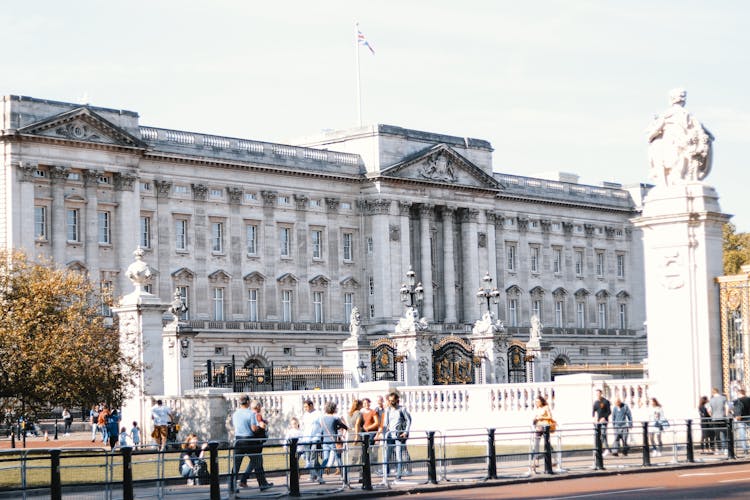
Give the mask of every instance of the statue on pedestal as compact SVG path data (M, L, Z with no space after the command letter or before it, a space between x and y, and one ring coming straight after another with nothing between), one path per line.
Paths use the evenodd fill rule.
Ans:
M647 130L649 145L650 177L657 185L667 186L701 181L710 173L712 161L712 147L713 135L685 109L686 92L683 88L672 89L669 95L670 108L656 117Z

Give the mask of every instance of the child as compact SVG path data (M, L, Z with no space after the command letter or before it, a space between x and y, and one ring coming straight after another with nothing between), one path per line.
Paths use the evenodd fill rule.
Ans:
M290 425L287 431L285 436L287 440L294 438L300 439L304 434L300 428L300 422L296 417L292 417L290 421Z
M128 445L128 435L126 427L122 427L119 436L119 445L122 449L122 447L127 447Z
M130 432L131 438L133 444L136 449L139 447L140 441L140 430L136 421L134 421L133 426Z

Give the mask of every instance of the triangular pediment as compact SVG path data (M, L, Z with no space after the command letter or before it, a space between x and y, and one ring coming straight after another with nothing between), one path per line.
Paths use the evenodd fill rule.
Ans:
M19 129L20 134L103 144L128 147L145 148L146 144L140 140L87 107L81 107L42 120Z
M498 190L503 189L502 185L493 178L453 149L445 144L437 144L421 151L381 171L383 177L399 178L434 183L483 189Z

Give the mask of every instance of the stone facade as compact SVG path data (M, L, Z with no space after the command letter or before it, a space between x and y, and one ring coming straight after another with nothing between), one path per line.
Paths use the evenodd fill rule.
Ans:
M352 306L358 306L369 340L389 335L403 312L398 291L410 266L426 289L421 312L437 336L453 334L467 339L483 310L475 295L487 271L502 294L494 312L504 322L510 341L527 342L532 313L544 322L543 335L557 364L639 364L645 356L643 261L640 232L628 221L639 214L638 200L617 185L600 187L496 173L492 161L492 147L487 141L429 133L382 125L326 134L289 145L140 126L138 113L7 95L2 102L3 174L0 189L0 245L50 257L59 264L88 272L114 298L131 291L124 273L135 247L143 247L145 260L158 271L149 291L168 304L177 288L190 309L183 318L197 335L194 342L195 362L229 363L233 354L239 366L250 361L268 366L340 366Z

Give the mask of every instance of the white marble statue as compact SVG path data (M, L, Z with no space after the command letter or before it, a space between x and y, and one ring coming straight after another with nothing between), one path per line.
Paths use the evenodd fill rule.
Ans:
M700 181L708 175L711 169L713 135L685 109L686 93L684 89L676 88L669 93L670 107L663 114L657 116L647 130L649 144L650 179L658 185L667 186Z
M353 338L358 338L363 337L366 333L365 329L361 324L361 316L359 311L356 306L352 308L350 315L350 336Z
M134 285L136 293L144 293L144 287L152 282L157 273L153 268L143 261L144 252L140 245L134 252L135 261L129 265L126 271L126 275Z
M530 333L530 337L529 342L536 341L540 340L542 335L542 324L539 318L536 314L533 314L530 319L531 324Z

